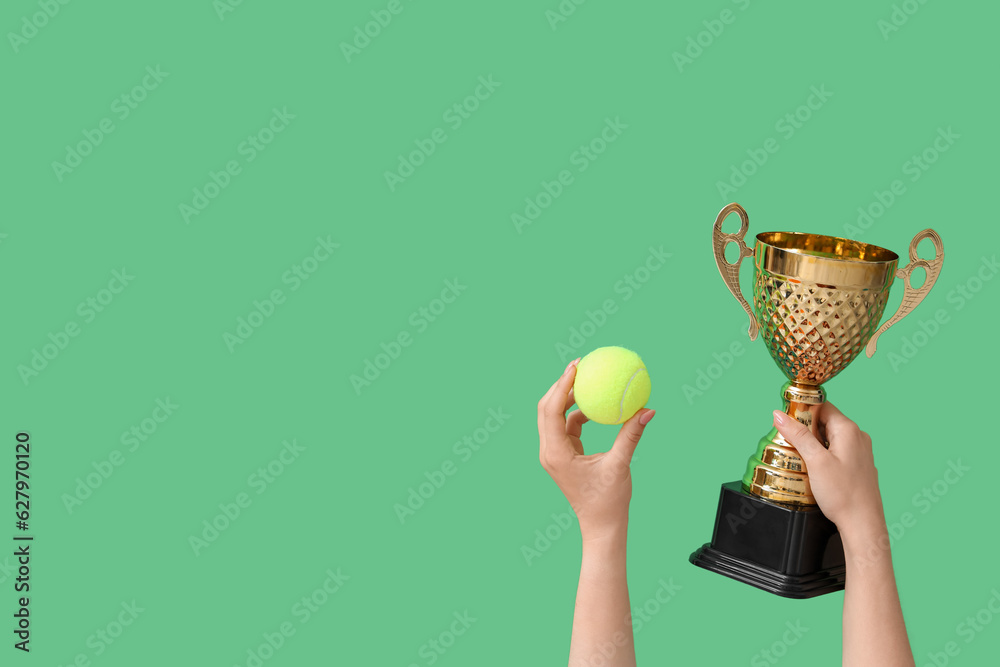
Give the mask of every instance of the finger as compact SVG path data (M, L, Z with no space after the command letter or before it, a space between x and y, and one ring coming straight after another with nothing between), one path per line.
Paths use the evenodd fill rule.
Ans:
M800 454L808 467L819 461L828 454L827 450L816 438L805 425L781 411L775 410L773 414L774 424L778 431L787 441L793 445Z
M569 363L563 374L550 390L547 396L539 406L539 429L546 456L553 457L563 457L573 455L573 449L566 436L566 430L565 405L575 378L577 359Z
M611 451L622 458L626 463L630 463L635 450L640 440L646 426L655 414L655 410L641 409L627 421L623 425L612 447Z
M575 399L574 390L575 389L571 388L567 399L563 408L564 412L568 410L575 404Z
M557 381L553 383L543 396L538 403L538 425L540 436L544 438L545 411L551 397L565 377L566 374L570 369L579 359L569 363L563 373Z
M581 437L582 431L582 426L590 419L579 409L570 413L567 418L567 424L566 433L577 438Z
M866 432L862 431L860 433L863 443L868 451L872 451L873 447L871 435Z
M544 462L545 457L544 454L546 446L546 424L545 413L546 407L551 396L559 383L559 379L552 384L539 401L537 405L537 427L539 432L540 454L540 458ZM564 376L569 367L568 365L566 370L564 370Z
M581 359L579 356L578 358L569 362L560 378L553 383L544 395L541 402L547 401L550 396L556 391L568 371L577 364Z
M825 402L819 412L818 419L834 454L845 444L859 441L858 437L860 430L857 424L844 415L833 403Z

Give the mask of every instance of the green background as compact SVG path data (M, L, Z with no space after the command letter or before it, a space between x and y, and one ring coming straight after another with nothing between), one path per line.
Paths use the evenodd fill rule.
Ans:
M587 2L554 27L547 16L559 3L402 2L400 13L348 61L342 49L387 3L244 2L221 14L209 0L148 6L120 0L68 3L21 44L10 41L40 9L35 1L4 2L3 202L0 278L4 283L3 428L12 467L15 432L30 431L32 442L32 653L15 651L8 631L2 664L70 665L81 654L94 665L238 665L285 621L296 631L265 664L432 665L427 646L465 612L477 620L433 665L562 664L566 658L580 555L579 531L551 528L568 504L537 462L536 402L572 357L614 343L639 350L650 370L657 413L635 458L629 553L631 604L644 605L665 580L682 588L635 636L641 664L753 664L797 620L809 630L781 659L786 664L838 665L842 593L801 602L778 598L689 565L687 556L711 536L720 483L737 479L777 404L782 377L761 343L746 340L746 317L722 285L708 245L717 210L733 199L747 208L753 233L774 229L842 235L896 178L906 188L860 237L903 254L916 231L933 226L948 254L938 284L917 311L882 337L876 357L860 359L827 386L832 401L873 435L887 518L917 517L893 546L902 603L918 664L953 640L962 650L951 664L986 665L1000 645L1000 619L966 641L955 628L984 607L1000 581L996 555L995 330L1000 281L984 281L999 241L990 206L996 179L995 4L914 2L898 30L883 34L893 3L724 2L672 4ZM392 191L384 175L439 127L448 139ZM189 540L242 492L253 502L197 556ZM531 224L518 228L510 219L564 169L574 180ZM285 300L247 340L230 349L223 337L277 288ZM115 128L61 181L52 166L106 117ZM232 159L241 171L188 223L180 208ZM717 185L771 137L779 147L735 192L722 196ZM628 126L582 173L572 155L599 135L609 117ZM404 522L394 508L450 461L455 472ZM292 608L338 570L350 579L303 623ZM122 434L153 416L158 398L179 406L134 452L121 442ZM135 278L90 321L77 309L123 268ZM949 127L959 138L914 182L904 166ZM275 108L295 116L251 162L238 146L267 125ZM296 290L282 276L313 253L319 236L340 245ZM957 461L971 469L925 512L913 499ZM411 343L359 391L350 380L404 331ZM443 115L490 76L500 85L455 129ZM111 106L159 65L167 76L122 120ZM305 448L259 495L249 477L278 457L286 440ZM672 255L630 298L615 286L645 264L652 246ZM118 449L125 461L70 510L65 498ZM609 298L617 310L570 354L557 348ZM809 100L813 85L832 94L790 137L777 124ZM71 322L80 330L35 376L22 369ZM684 394L736 342L744 352L699 396ZM144 611L108 646L93 640L132 600ZM453 448L484 425L492 408L510 416L476 451ZM430 322L418 324L451 279L466 288ZM590 424L583 439L590 452L608 448L616 429ZM562 533L529 565L524 554L546 530ZM1 608L14 609L13 575L0 568ZM701 32L702 52L681 68L674 60ZM949 318L930 339L917 334L938 309ZM888 309L903 298L897 282Z

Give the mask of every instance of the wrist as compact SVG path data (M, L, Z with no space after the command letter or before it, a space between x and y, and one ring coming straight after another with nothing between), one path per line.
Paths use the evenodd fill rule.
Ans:
M605 556L614 555L618 553L624 553L627 542L627 522L597 526L587 526L581 524L582 545L584 553Z
M883 551L888 551L889 542L887 526L883 514L879 512L868 512L851 518L838 526L846 553L869 553L873 548Z

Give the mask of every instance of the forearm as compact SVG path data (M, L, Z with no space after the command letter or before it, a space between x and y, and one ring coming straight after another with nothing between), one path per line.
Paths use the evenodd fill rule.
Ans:
M624 528L620 533L591 540L584 539L581 571L577 594L569 660L570 667L588 667L592 665L604 665L608 667L632 667L636 664L626 574L626 536Z
M843 619L843 663L845 667L876 665L887 667L912 667L914 662L906 631L892 565L889 538L883 515L879 514L860 525L842 532L847 566Z

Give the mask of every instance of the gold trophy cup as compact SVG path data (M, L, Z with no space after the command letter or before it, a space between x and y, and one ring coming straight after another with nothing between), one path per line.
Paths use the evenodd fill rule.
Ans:
M944 251L939 235L929 228L918 233L910 243L908 266L898 270L898 254L883 248L846 238L791 232L758 233L753 250L743 242L749 227L748 214L739 204L731 203L720 211L712 231L715 261L727 287L750 317L749 336L752 341L761 333L769 352L788 380L782 389L785 413L804 424L823 443L817 417L826 396L821 385L838 374L864 349L871 358L879 336L914 309L925 298L940 274ZM692 563L787 597L810 597L843 589L844 568L843 549L836 528L820 512L812 495L806 465L794 447L773 428L760 441L741 481L723 485L713 541L691 555ZM754 257L753 309L743 296L739 284L739 266L744 258ZM905 281L904 296L897 312L879 327L891 286L897 277ZM917 245L925 238L933 240L936 256L929 261L917 257ZM721 223L734 211L742 220L738 233L724 234ZM911 276L916 268L923 268L927 274L921 287L912 287ZM727 244L736 243L740 255L734 264L725 259Z

